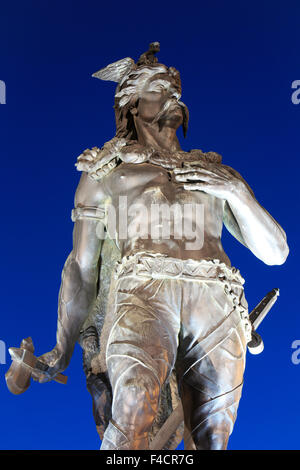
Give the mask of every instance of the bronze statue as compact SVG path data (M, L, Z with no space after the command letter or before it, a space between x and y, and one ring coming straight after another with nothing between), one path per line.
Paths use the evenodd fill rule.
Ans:
M41 382L52 380L68 366L77 340L84 349L84 364L88 388L93 398L93 411L103 450L114 449L174 449L184 436L185 449L225 449L235 421L242 388L247 343L255 349L255 340L260 342L254 331L260 314L264 316L279 293L275 289L253 314L253 319L249 318L241 274L231 263L221 244L223 222L232 235L253 252L255 256L268 265L283 264L289 254L284 230L257 201L251 188L237 171L224 164L220 154L198 150L182 151L176 133L181 125L186 135L188 124L188 109L181 101L181 84L179 72L158 62L155 55L159 50L159 43L152 43L149 50L136 63L129 57L109 65L93 75L103 80L112 80L118 83L115 98L116 136L102 147L84 151L78 158L77 169L83 172L75 196L73 248L64 266L58 309L57 343L53 350L38 358L38 364L31 371L33 377Z

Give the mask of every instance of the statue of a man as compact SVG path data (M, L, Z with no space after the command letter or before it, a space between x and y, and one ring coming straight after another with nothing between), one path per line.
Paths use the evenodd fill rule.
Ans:
M102 430L102 449L149 449L149 434L157 417L163 388L174 372L184 413L185 449L225 449L235 421L242 388L246 347L252 336L241 273L233 267L221 244L223 222L230 232L258 258L268 265L279 265L285 262L288 252L285 231L257 201L251 189L238 172L221 162L221 156L213 152L204 153L200 150L182 151L176 133L181 124L186 134L189 112L181 100L181 85L179 73L175 68L158 63L155 54L159 49L159 43L153 43L137 63L127 57L96 72L95 77L118 82L115 98L117 136L100 148L87 149L78 159L77 168L83 171L75 196L73 249L64 266L59 301L57 343L53 350L40 358L49 368L35 379L42 381L51 380L68 366L74 347L80 336L91 329L83 327L93 309L102 283L109 283L107 277L99 275L104 234L114 241L120 256L113 269L107 306L110 310L110 322L105 331L104 371L87 370L88 382L94 401L94 413ZM91 335L86 334L80 341L88 341Z

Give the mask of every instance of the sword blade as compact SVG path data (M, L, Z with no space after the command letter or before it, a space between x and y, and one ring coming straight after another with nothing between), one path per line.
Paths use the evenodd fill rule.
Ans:
M255 330L256 330L263 320L272 307L276 301L279 295L279 290L278 288L274 288L267 294L251 312L249 315L249 318Z

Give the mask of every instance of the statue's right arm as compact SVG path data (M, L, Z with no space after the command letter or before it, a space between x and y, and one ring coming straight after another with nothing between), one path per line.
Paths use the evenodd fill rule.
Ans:
M93 306L96 299L99 269L99 264L105 220L104 216L107 199L102 183L90 179L87 173L83 173L78 186L75 197L75 208L72 214L72 218L74 222L73 241L73 248L65 263L62 274L62 279L59 296L57 332L57 343L53 350L39 358L49 366L45 377L36 377L40 381L51 380L58 373L64 370L68 365L70 360L81 329Z

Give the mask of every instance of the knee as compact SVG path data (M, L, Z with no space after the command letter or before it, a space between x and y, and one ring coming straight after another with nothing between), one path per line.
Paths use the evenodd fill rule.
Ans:
M236 419L240 395L240 388L231 391L223 395L216 397L204 402L195 402L190 404L189 417L187 426L190 431L187 441L197 449L201 450L225 450Z
M229 438L233 428L233 421L227 414L225 410L212 416L206 416L206 418L202 418L200 422L192 419L190 425L187 429L185 437L185 449L209 450L226 450Z
M195 446L197 450L226 450L227 448L230 433L228 429L219 429L214 427L206 430L206 432L203 432L199 435L195 434L193 437L194 443L195 441Z
M158 400L160 392L160 384L155 372L137 363L137 365L128 369L120 380L115 393L118 395L123 396L128 404L133 405L147 401L154 402Z
M159 403L160 385L154 374L147 369L139 365L128 370L122 377L115 388L113 394L112 417L119 426L127 432L140 434L149 431L155 418L158 408Z

